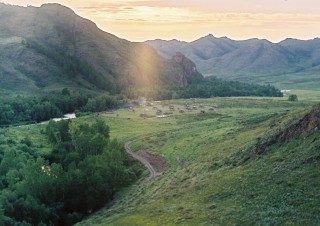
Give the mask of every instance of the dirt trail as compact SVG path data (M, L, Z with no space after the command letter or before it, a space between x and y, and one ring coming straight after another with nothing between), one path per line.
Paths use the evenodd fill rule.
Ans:
M157 172L155 171L153 167L148 160L147 160L141 156L131 150L130 145L132 142L133 141L129 141L125 143L125 149L128 154L134 158L139 161L147 168L150 173L150 175L146 180L148 181L157 176Z

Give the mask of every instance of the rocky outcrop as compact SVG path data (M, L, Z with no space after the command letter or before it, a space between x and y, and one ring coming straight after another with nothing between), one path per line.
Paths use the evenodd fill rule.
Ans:
M301 135L305 135L311 132L315 131L320 130L320 109L319 107L314 109L306 115L296 123L292 125L288 128L280 135L277 137L277 141L281 142L290 140L290 139L301 136Z
M182 71L178 76L179 79L180 77L180 84L184 86L202 80L203 78L202 74L197 71L197 68L194 62L193 62L188 58L180 52L177 52L172 58L172 60L180 65L182 69Z
M307 135L310 133L320 130L320 104L298 121L294 123L289 126L284 130L273 136L267 136L262 138L258 138L257 142L253 148L251 149L250 153L246 158L246 160L251 158L253 156L259 156L267 152L270 148L273 145L280 142L286 142L298 137Z

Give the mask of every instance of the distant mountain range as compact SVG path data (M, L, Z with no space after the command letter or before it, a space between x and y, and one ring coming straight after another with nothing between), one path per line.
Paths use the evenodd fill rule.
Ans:
M232 40L226 37L217 38L212 35L208 35L190 43L176 40L166 41L157 39L152 41L147 41L148 44L157 49L158 53L164 57L169 58L178 52L182 53L196 63L200 72L206 75L213 75L221 78L251 82L258 82L278 84L283 87L293 87L297 86L298 88L318 86L320 89L320 39L316 39L305 41L294 39L287 39L278 43L273 43L266 40L256 39L252 39L241 41Z
M270 83L281 88L307 88L320 89L320 39L304 41L289 39L279 43L272 43L266 40L253 39L242 41L237 41L226 38L216 38L210 35L190 43L175 40L167 41L160 40L148 41L144 43L134 43L117 37L101 30L92 22L77 15L69 8L56 4L46 4L40 7L25 7L13 6L0 3L0 94L26 92L34 94L59 90L65 87L76 90L99 91L107 91L111 93L120 93L127 89L150 89L161 86L183 86L198 81L203 78L199 71L206 75L211 75L228 80L235 80L253 83Z
M66 87L78 90L99 90L118 93L128 88L143 88L161 84L168 85L184 86L195 80L204 78L197 72L195 64L180 54L167 59L163 58L150 46L142 43L132 43L100 30L94 23L77 15L69 8L56 4L46 4L40 7L25 7L13 6L0 3L0 90L1 94L13 92L27 92L32 94L57 90Z

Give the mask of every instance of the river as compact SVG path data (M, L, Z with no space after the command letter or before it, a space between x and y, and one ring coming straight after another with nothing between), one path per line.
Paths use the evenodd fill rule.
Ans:
M54 118L50 120L52 120L56 122L63 120L73 119L76 118L76 114L74 113L70 113L72 114L65 114L64 117L60 118ZM47 124L50 122L48 121L44 121L42 122L38 123L40 124Z

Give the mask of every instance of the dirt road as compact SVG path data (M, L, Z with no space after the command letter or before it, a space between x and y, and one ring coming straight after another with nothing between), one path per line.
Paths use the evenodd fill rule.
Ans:
M135 159L139 161L147 168L150 173L150 175L146 180L148 181L153 178L157 176L157 172L155 171L153 167L150 163L149 161L148 161L144 158L138 155L137 153L133 152L131 148L130 147L130 143L131 145L132 141L129 141L125 143L125 149L127 153Z

